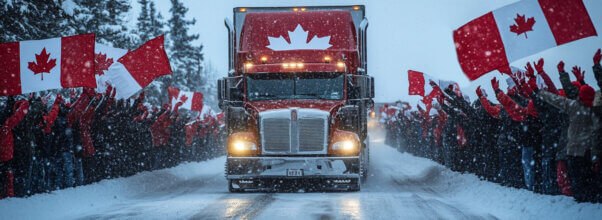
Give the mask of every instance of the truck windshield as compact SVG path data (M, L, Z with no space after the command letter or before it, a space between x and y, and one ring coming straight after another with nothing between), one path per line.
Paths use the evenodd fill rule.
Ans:
M293 99L322 99L339 100L343 98L343 93L344 77L342 73L262 73L258 74L247 74L247 100L251 101L268 100Z

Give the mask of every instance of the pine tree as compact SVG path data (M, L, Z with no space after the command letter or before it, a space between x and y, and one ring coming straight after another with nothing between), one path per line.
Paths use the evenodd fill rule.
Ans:
M150 2L149 8L150 20L150 26L151 26L150 30L151 36L156 37L164 34L165 33L164 29L165 25L165 23L162 16L160 12L156 11L155 5L154 2Z
M63 0L41 0L37 1L4 1L0 2L0 27L2 31L0 39L4 42L43 39L70 35L74 32L69 23L70 17L62 8Z
M184 90L195 91L200 91L202 83L204 83L201 76L203 70L202 66L203 56L201 52L202 50L202 46L195 46L191 43L199 38L199 34L188 34L189 27L196 23L196 19L186 20L185 16L188 10L179 0L171 0L172 8L170 9L171 17L168 22L169 32L168 38L169 40L169 54L170 60L174 74L165 80L166 86L169 85L180 88Z
M77 33L96 33L96 41L105 44L120 48L129 49L135 49L133 47L137 40L126 25L128 21L123 18L127 18L127 14L131 7L129 4L129 0L74 0L74 2L77 6L74 10L74 24Z
M151 20L152 14L149 13L149 1L147 0L138 0L139 5L140 4L141 8L140 15L139 13L137 24L137 29L139 36L141 42L145 42L149 40L151 33Z

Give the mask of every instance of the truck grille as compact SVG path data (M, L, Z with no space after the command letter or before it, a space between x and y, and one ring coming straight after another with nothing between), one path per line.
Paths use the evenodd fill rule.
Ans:
M262 150L264 154L319 154L326 153L328 126L328 112L315 110L293 109L286 109L284 110L274 110L260 113L260 134L262 143ZM297 111L296 116L291 117L291 111Z
M263 132L262 132L264 148L266 151L275 152L286 152L290 151L290 119L271 118L263 119Z

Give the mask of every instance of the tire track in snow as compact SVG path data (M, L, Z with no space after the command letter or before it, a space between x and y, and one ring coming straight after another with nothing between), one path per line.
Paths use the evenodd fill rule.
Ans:
M222 197L213 203L206 206L198 213L190 218L191 219L254 219L267 207L276 200L270 192L269 194L259 195L248 197L244 194L230 194Z

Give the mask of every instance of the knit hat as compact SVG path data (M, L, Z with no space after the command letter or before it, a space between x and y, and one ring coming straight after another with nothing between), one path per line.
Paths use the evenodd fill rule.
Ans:
M595 92L593 88L588 85L584 85L580 87L579 96L580 100L586 105L591 107L593 106L592 103L595 97Z

